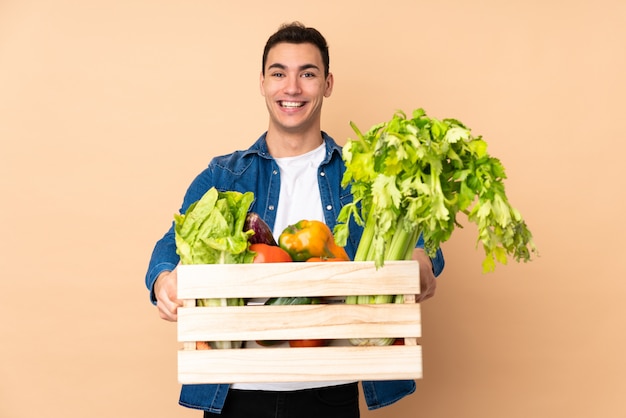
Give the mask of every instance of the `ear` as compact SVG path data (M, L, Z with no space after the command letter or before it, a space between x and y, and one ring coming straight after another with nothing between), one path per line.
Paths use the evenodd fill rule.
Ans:
M264 77L263 72L260 72L259 83L260 92L262 96L265 96L264 91L264 85L263 87L264 81Z
M326 76L324 97L326 97L327 98L331 96L333 88L334 82L334 77L332 73L329 73L327 77Z

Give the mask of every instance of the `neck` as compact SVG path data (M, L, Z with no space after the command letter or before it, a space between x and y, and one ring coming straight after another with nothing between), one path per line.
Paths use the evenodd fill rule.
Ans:
M292 134L285 132L276 132L269 129L266 136L266 141L270 154L276 158L289 157L301 155L318 148L323 142L321 131L313 132L306 134Z

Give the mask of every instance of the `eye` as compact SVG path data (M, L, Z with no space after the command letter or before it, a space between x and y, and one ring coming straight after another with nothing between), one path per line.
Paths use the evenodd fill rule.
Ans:
M306 72L302 74L302 77L305 78L312 78L316 76L316 74L312 72Z

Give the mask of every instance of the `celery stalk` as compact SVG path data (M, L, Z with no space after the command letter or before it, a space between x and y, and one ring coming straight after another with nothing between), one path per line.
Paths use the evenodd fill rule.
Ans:
M411 230L407 231L404 227L403 216L399 221L392 238L388 243L384 260L407 260L411 259L413 249L415 246L419 237L419 232L415 230ZM374 236L375 226L369 217L368 222L365 227L363 235L358 245L355 261L372 261L375 256L374 246L372 244L372 237ZM357 296L347 296L345 304L374 304L397 303L398 300L403 300L402 294L398 296L390 295L361 295ZM395 340L395 338L358 338L349 340L352 345L359 346L382 346L391 345Z
M208 299L199 299L195 302L197 306L210 307L237 306L243 306L245 301L241 298L210 298ZM222 349L241 348L242 344L242 341L212 341L208 344L214 349Z
M348 222L352 219L364 228L354 261L374 261L377 268L382 267L385 260L410 260L421 231L424 239L424 250L433 257L441 243L449 239L454 229L459 225L456 214L465 214L468 220L478 225L478 239L484 249L483 272L494 271L496 261L505 265L509 254L519 261L529 261L531 252L536 252L531 233L518 211L510 205L504 189L505 170L500 161L487 153L487 143L479 136L472 136L470 130L459 121L451 118L440 120L428 117L423 109L416 109L410 118L402 111L396 112L390 121L377 124L364 134L351 122L357 138L348 140L343 148L342 155L346 168L342 181L342 187L350 187L354 200L341 209L333 232L338 245L346 245L349 232ZM369 298L348 298L347 302L356 304ZM374 301L386 299L374 297Z
M530 261L532 253L537 253L532 234L520 214L509 202L504 185L506 174L502 162L488 154L486 142L479 136L473 136L469 128L456 119L448 118L441 120L427 116L423 109L417 109L409 116L398 110L389 121L376 124L363 134L351 121L357 139L348 139L341 153L346 167L342 181L342 187L350 187L354 201L341 209L333 232L338 245L345 245L349 232L348 224L352 217L364 230L355 260L374 260L377 267L381 267L386 259L407 259L412 249L408 244L413 238L408 239L405 253L401 255L401 233L396 241L394 235L399 228L423 233L425 251L432 257L442 243L448 240L457 226L461 226L456 215L463 214L478 227L478 240L486 254L482 266L485 273L495 270L496 262L506 265L508 255L519 261Z

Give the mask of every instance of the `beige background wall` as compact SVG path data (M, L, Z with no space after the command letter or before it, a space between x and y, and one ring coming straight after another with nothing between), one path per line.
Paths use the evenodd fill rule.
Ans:
M626 417L626 370L624 234L624 118L626 90L626 3L622 1L398 1L237 2L140 0L120 1L69 1L1 0L0 5L0 189L3 238L0 242L0 417L197 417L201 414L177 406L175 325L159 320L142 282L153 242L166 230L189 182L215 155L247 146L266 128L266 111L257 87L261 50L268 35L283 21L298 19L321 30L329 39L336 91L326 104L323 126L341 143L351 136L350 119L365 128L390 118L394 110L423 107L434 117L458 117L489 142L491 151L508 168L508 195L532 228L542 256L530 264L499 266L494 274L482 275L471 224L456 234L444 247L447 263L436 297L424 304L424 375L415 394L390 408L362 413L364 417L494 418L541 417Z

